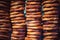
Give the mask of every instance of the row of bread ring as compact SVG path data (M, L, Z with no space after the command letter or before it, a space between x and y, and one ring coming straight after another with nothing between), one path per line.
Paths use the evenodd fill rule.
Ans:
M57 8L56 8L58 5L57 3L52 3L52 2L48 3L49 2L48 0L44 2L46 2L45 4L43 3L44 5L43 5L44 17L43 20L47 20L47 22L51 21L52 19L53 21L57 21L58 17L53 17L53 14L54 16L58 16L56 15L58 13ZM47 33L46 35L44 35L44 39L43 40L54 40L55 38L57 38L57 34L59 34L56 32L58 28L56 23L53 24L48 23L47 24L46 23L43 25L43 30L47 30L44 32L44 34ZM48 33L54 33L54 34L48 34ZM52 15L52 16L48 16L48 15ZM53 31L53 30L56 30L56 31ZM48 17L50 17L48 18ZM51 31L49 32L49 31ZM52 3L52 4L51 3ZM46 17L45 17L46 16ZM56 34L57 33L57 34ZM48 34L48 35L47 34Z
M35 0L32 2L32 0L29 0L27 2L26 10L27 10L26 12L27 12L27 14L26 17L28 18L26 20L27 20L27 25L28 27L27 27L28 29L27 30L28 32L27 32L27 37L30 37L30 38L33 37L33 38L36 38L35 40L38 40L38 39L40 36L36 36L36 35L34 35L35 32L37 35L40 35L42 33L38 32L38 33L40 33L40 34L37 34L37 31L33 31L34 33L31 32L32 30L31 29L37 29L37 30L41 30L39 29L40 28L40 25L39 25L40 23L39 23L40 21L37 21L35 18L39 19L39 17L41 17L41 15L39 15L40 12L38 13L38 11L40 11L39 7L40 8L40 5L39 4L40 4L40 2L37 3L36 1L40 1L40 0ZM31 7L29 8L29 5L31 5ZM28 20L30 19L30 21L28 22ZM31 30L31 31L28 31L28 30ZM31 40L34 40L34 39L31 39ZM35 5L36 7L34 7ZM32 22L31 20L33 20ZM31 28L31 29L28 28ZM35 13L33 14L33 13ZM37 16L39 16L37 17ZM38 25L38 27L37 26ZM39 37L37 38L37 37ZM30 1L30 2L29 1ZM38 6L38 7L37 7ZM31 19L30 18L31 18ZM35 20L35 21L34 21Z
M36 13L34 13L38 15L35 15L33 14L34 15L30 14L28 15L29 11L27 11L27 14L26 17L28 18L26 20L29 20L29 18L31 18L31 20L33 20L32 22L30 21L30 24L28 22L27 25L29 27L32 29L33 28L33 29L36 29L39 30L40 25L39 25L39 22L36 23L36 22L33 22L34 20L37 20L35 18L39 19L39 17L41 17L39 14ZM30 37L31 38L32 37L32 38L36 38L35 40L38 40L38 39L40 36L35 36L34 33L30 32L29 31L27 32L27 37ZM33 9L33 10L31 9L32 7L29 10L31 9L30 13L32 13L32 11L36 12L38 10L38 11L41 11L38 8ZM33 31L37 33L37 31ZM38 27L35 26L39 25ZM32 28L31 26L33 26ZM28 28L28 30L30 29ZM29 33L32 33L32 34ZM39 35L39 34L36 34ZM31 39L34 40L34 39ZM27 8L28 9L28 8ZM35 24L34 24L35 23ZM33 24L33 25L32 25ZM40 33L40 32L39 32ZM33 35L32 34L33 34ZM37 37L38 37L38 38Z
M11 12L12 10L11 16L10 16L12 21L11 21L13 24L12 23L13 27L12 25L13 31L11 36L11 40L23 40L25 36L25 32L24 34L25 30L24 28L25 28L24 24L25 26L25 21L23 11L24 11L24 2L22 1L12 1L11 6ZM21 11L23 12L19 12L20 11ZM19 19L19 17L20 17L20 18ZM21 19L23 20L20 20ZM18 30L19 29L21 30ZM16 31L15 32L15 30L16 30Z

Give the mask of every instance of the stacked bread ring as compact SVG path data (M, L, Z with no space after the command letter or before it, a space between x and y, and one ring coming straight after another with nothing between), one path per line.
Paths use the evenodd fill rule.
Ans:
M27 36L25 40L41 40L41 31L42 33L41 29L42 31L41 22L41 5L40 0L27 0L27 1L26 5L27 3L26 8L26 18L27 30Z
M11 3L11 8L10 12L11 10L10 16L11 14L10 18L11 17L12 26L13 30L11 37L11 40L24 40L25 36L25 24L24 11L24 4L25 4L24 0L12 0Z
M43 9L44 13L43 20L44 22L43 26L44 34L43 32L44 37L43 40L57 40L58 34L58 24L57 26L58 22L58 8L57 8L59 4L58 3L56 0L44 0L42 4L43 4Z
M9 12L9 8L10 4L9 5L10 1L0 0L0 40L10 40L10 37L11 33L10 35L11 31L11 26L10 19L9 14L10 16Z

